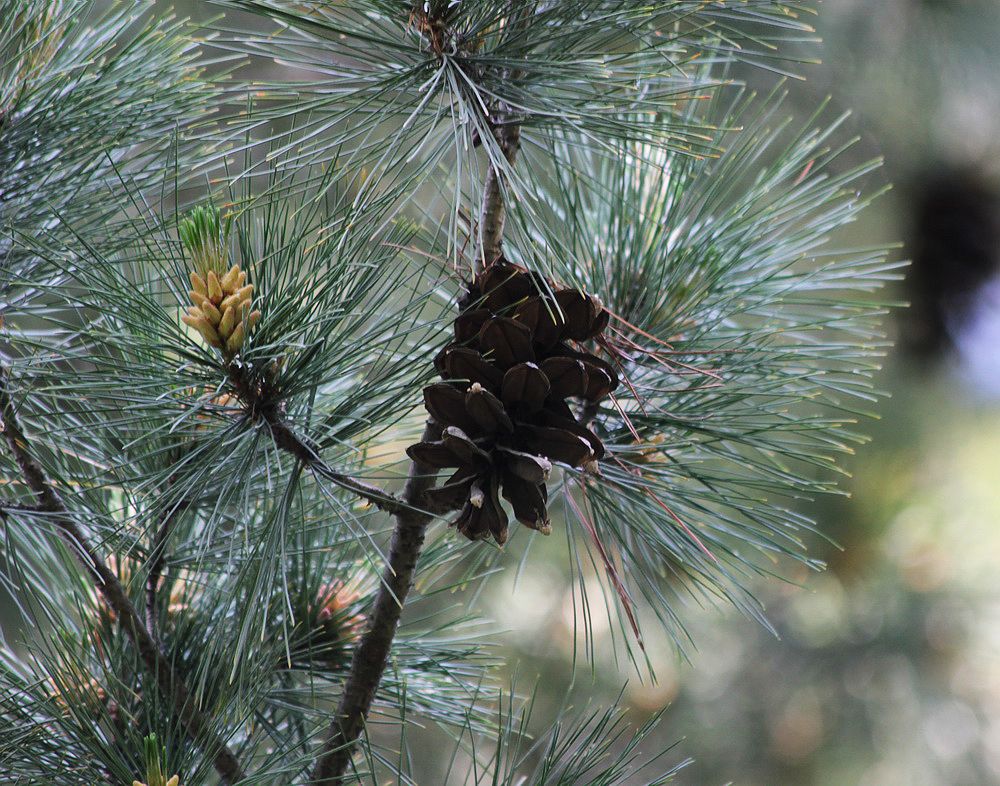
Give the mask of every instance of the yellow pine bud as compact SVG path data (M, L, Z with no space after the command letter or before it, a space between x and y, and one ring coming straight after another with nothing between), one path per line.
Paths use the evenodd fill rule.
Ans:
M208 300L204 299L200 306L202 312L211 325L218 325L222 318L222 314L218 308Z
M210 325L206 325L204 329L201 330L202 335L211 346L218 349L222 349L225 343L218 334L216 330Z
M227 350L232 353L238 352L244 342L245 332L243 323L241 321L235 328L232 333L228 338L225 345Z
M182 317L183 322L199 331L210 345L222 350L225 354L234 355L241 349L247 335L261 319L261 311L251 311L254 288L252 284L246 284L247 275L238 264L234 264L223 274L211 269L201 274L194 272L189 273L192 289L188 292L192 305Z
M194 291L203 296L207 296L208 292L207 285L204 279L196 272L190 272L190 281Z
M204 316L194 317L196 316L187 314L181 317L183 322L197 330L211 346L222 349L223 343L214 326L208 322Z
M232 333L236 323L236 311L232 306L228 306L225 310L220 321L218 323L218 332L222 338L228 338Z
M197 310L192 307L188 309L190 313L182 315L181 318L182 322L187 325L200 331L200 325L204 323L207 324L202 314Z
M246 285L224 299L220 304L220 309L224 310L231 306L237 306L244 301L249 302L252 297L253 289L253 285Z
M219 280L214 271L209 270L207 274L208 296L213 302L220 302L223 298L223 293L220 281Z
M241 271L239 265L234 264L224 276L221 281L222 288L226 294L232 294L238 287L239 276Z

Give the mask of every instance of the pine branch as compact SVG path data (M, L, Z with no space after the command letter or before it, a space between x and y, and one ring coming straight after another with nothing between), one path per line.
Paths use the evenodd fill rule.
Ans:
M34 514L43 513L44 511L39 505L10 504L0 505L0 519L6 521L6 517L10 512L25 513L30 513ZM3 431L3 422L0 418L0 431Z
M426 529L434 515L419 509L434 481L434 471L413 461L401 501L409 508L395 514L396 524L392 538L389 558L368 627L353 655L351 668L337 712L331 723L312 778L313 784L341 784L351 762L356 742L362 731L387 663L406 597L412 584L413 571L423 545ZM496 163L491 163L485 180L480 222L481 246L476 258L481 266L492 262L500 256L506 212L504 201L503 173ZM512 165L519 149L520 127L512 122L494 127L494 135L508 164ZM438 428L428 421L420 441L429 441L438 438Z
M405 512L411 508L411 503L375 486L334 470L322 459L314 448L296 434L286 422L280 419L266 421L276 446L294 456L319 475L346 489L383 511L395 515Z
M121 624L149 671L153 675L162 694L169 699L192 740L201 741L205 748L213 753L215 768L226 783L233 783L246 777L234 754L211 727L208 719L201 714L185 683L175 671L144 624L117 577L93 548L48 480L42 468L32 454L29 440L21 428L7 385L7 371L0 366L0 429L26 484L36 496L39 510L49 515L86 570L96 577L100 593Z
M355 745L362 731L376 692L385 670L404 604L412 582L414 569L423 545L426 529L432 518L430 514L411 508L397 513L388 560L367 628L353 654L350 670L336 714L329 726L326 738L312 777L313 784L341 784L350 766ZM402 497L403 501L414 507L433 484L435 475L433 469L412 462ZM421 438L425 441L437 438L437 428L428 423Z
M477 258L478 265L484 267L497 259L501 254L502 237L506 216L506 211L503 190L503 174L496 164L490 164L484 187L485 191L480 219L481 251ZM494 135L501 150L509 165L513 165L520 143L520 125L511 123L498 125L494 130Z
M412 503L402 500L378 487L364 482L333 469L323 460L318 451L309 441L299 436L251 380L244 366L234 363L229 365L229 376L238 396L254 416L265 423L276 446L292 455L315 473L348 490L383 511L396 515L412 510Z

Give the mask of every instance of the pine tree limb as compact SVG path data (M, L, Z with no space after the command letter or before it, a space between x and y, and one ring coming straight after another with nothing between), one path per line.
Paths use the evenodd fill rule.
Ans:
M315 473L348 490L383 511L395 515L410 510L412 506L390 493L374 485L366 483L336 470L326 463L310 440L299 436L284 419L272 400L262 392L247 373L245 367L237 363L231 363L228 368L230 380L238 397L246 407L251 417L264 423L267 427L276 447L290 454Z
M298 436L286 422L280 419L266 421L276 446L294 456L313 471L385 512L395 515L411 509L411 504L376 486L364 482L335 470L327 464L307 441Z
M432 515L416 509L417 503L434 482L435 470L412 462L401 499L411 507L396 514L396 524L392 538L388 560L374 606L369 617L370 622L353 654L350 670L336 714L330 724L311 782L315 784L342 784L344 775L350 767L355 745L363 729L376 692L386 667L406 597L412 584L414 571ZM438 435L438 428L428 422L421 441L434 440Z
M434 516L425 510L417 510L434 481L434 471L413 461L401 501L409 507L395 514L396 523L391 542L389 557L368 626L353 654L351 667L336 714L331 722L311 780L317 786L339 786L350 768L356 742L362 732L378 687L386 667L405 601L413 580L413 572L422 548L427 527ZM481 266L493 261L500 256L505 216L503 174L491 163L486 179L480 218L481 246L476 259ZM494 134L508 163L512 165L519 148L520 130L517 124L497 125ZM428 421L420 441L431 441L438 438L438 428Z
M7 385L9 377L5 369L0 366L0 431L21 472L23 480L35 495L38 511L48 514L83 566L96 580L97 588L137 650L145 666L155 679L161 694L171 702L189 736L212 754L214 767L225 782L231 784L243 779L245 775L236 757L223 740L211 727L209 720L202 714L184 681L175 671L144 624L117 577L93 548L32 454L29 441L21 428Z
M492 263L502 254L502 239L506 216L504 193L503 173L495 164L491 163L488 170L484 186L484 194L479 225L481 240L481 249L476 261L480 269ZM499 124L494 127L494 136L509 165L513 164L520 146L520 126L514 123Z

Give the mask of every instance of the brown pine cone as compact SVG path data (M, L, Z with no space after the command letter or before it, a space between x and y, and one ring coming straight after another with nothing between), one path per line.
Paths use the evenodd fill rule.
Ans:
M444 382L428 386L424 392L426 410L443 429L440 441L414 444L407 450L411 458L434 469L454 469L450 479L427 495L436 509L462 509L453 524L470 539L494 537L499 544L506 542L508 518L499 497L509 501L517 519L530 528L549 534L546 484L553 461L575 468L590 466L606 453L600 438L578 419L568 399L595 404L611 393L620 381L613 367L592 353L570 344L598 339L610 318L598 299L579 290L554 288L545 278L501 259L474 278L460 304L461 311L455 321L455 339L434 360Z

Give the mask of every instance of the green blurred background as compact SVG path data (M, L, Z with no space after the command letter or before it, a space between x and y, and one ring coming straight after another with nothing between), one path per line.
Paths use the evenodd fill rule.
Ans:
M779 638L746 619L710 611L689 614L697 649L685 664L662 652L657 686L642 686L634 678L626 692L637 716L670 702L665 733L685 738L677 750L696 760L679 778L679 783L802 786L966 786L1000 783L1000 409L1000 215L997 189L1000 151L1000 3L969 0L828 0L820 4L816 25L823 44L802 51L824 62L795 69L807 80L786 85L799 112L805 117L828 95L834 111L854 109L850 125L861 138L856 157L884 156L884 179L894 187L851 232L850 243L862 246L902 240L899 256L913 263L894 295L912 304L886 325L896 344L877 383L888 395L877 404L878 420L862 425L874 440L847 463L846 495L806 506L836 545L817 541L812 552L829 563L827 572L790 574L795 584L766 583L758 590ZM603 663L598 671L609 692L623 672ZM555 606L549 630L569 635Z
M536 725L543 723L571 683L574 704L606 705L624 685L630 717L638 723L666 704L670 710L650 750L678 742L667 760L696 759L679 777L680 784L741 784L747 786L968 786L1000 783L1000 399L1000 195L1000 4L993 0L825 0L815 21L822 44L802 44L802 56L824 62L793 66L805 80L788 80L791 105L805 117L829 94L833 110L855 109L849 125L861 138L854 159L885 156L884 180L895 185L848 238L859 247L905 240L898 257L914 260L907 279L891 296L913 303L886 324L897 345L877 382L888 395L877 404L879 419L863 424L874 440L848 463L847 496L822 500L806 508L836 545L817 539L812 552L830 565L824 573L786 571L791 583L764 583L758 589L779 637L746 619L714 609L686 611L697 647L685 663L665 642L646 643L658 677L654 685L614 657L609 628L594 617L597 657L593 670L581 659L573 672L573 601L562 550L551 546L552 561L514 581L514 570L491 586L486 609L509 631L501 638L510 665L530 681L540 675ZM213 13L205 2L172 3L182 12L204 19ZM433 761L425 761L420 783L440 783ZM765 85L759 72L746 78Z

